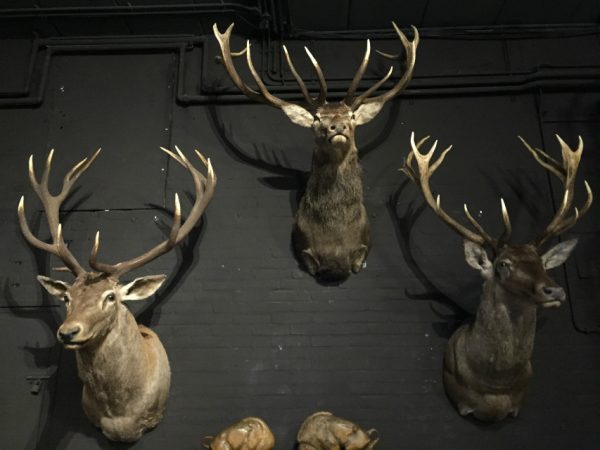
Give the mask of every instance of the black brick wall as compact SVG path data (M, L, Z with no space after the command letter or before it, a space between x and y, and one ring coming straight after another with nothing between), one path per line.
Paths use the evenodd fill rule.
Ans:
M114 448L82 415L74 355L56 345L54 334L63 314L61 305L44 295L34 279L37 273L49 274L56 262L31 251L18 233L15 209L20 194L25 193L32 224L39 206L26 180L27 157L32 152L40 168L47 149L56 147L55 183L68 166L102 146L103 152L68 203L65 231L75 253L85 262L96 229L102 230L102 258L113 262L140 253L162 238L175 190L184 195L184 212L189 210L190 179L179 166L169 163L158 147L178 145L190 156L195 147L211 158L220 181L202 225L185 245L132 274L169 273L171 278L155 298L132 306L140 322L152 327L161 337L172 362L173 381L166 419L131 449L199 448L202 438L249 414L263 417L273 429L280 449L293 449L296 431L304 418L317 410L328 410L381 433L380 449L591 449L600 447L597 419L600 412L598 335L578 332L598 330L598 259L592 251L600 221L597 207L576 227L582 243L564 269L554 270L553 277L569 290L571 304L541 314L533 359L535 372L520 418L487 427L459 417L445 397L441 381L442 356L452 327L476 307L480 280L463 262L461 240L423 208L417 192L397 170L408 150L411 130L456 146L433 181L449 211L459 215L465 200L493 231L500 226L498 196L506 199L518 239L527 239L550 217L558 188L519 145L517 134L557 155L551 133L558 132L571 144L580 133L587 143L581 171L595 189L600 185L597 151L598 93L496 95L394 100L373 122L356 131L364 168L365 200L372 226L373 245L366 269L339 286L321 286L300 269L291 252L290 233L303 175L310 165L311 132L292 125L279 111L260 105L182 107L173 100L176 68L172 54L151 52L113 55L61 56L53 60L44 102L39 108L0 108L0 213L3 295L0 299L1 355L5 364L0 374L0 448L80 449ZM417 76L495 71L503 59L502 48L483 41L422 41ZM564 42L569 65L598 64L597 40L591 37ZM512 62L558 58L549 42L510 42ZM26 376L48 376L38 395L30 394ZM48 236L43 219L37 227L41 236ZM595 52L579 53L582 42Z

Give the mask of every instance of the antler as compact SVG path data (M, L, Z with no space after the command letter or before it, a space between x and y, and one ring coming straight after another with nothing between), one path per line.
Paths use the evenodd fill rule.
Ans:
M221 49L223 63L234 84L248 97L253 100L263 102L279 108L283 108L290 103L272 95L267 89L253 65L249 41L246 42L246 47L242 51L232 53L230 47L230 38L234 23L230 25L224 33L220 33L215 22L213 30ZM414 39L410 42L393 21L392 24L404 47L406 56L406 70L401 78L391 90L374 98L367 98L385 83L393 73L393 65L384 77L365 92L355 99L354 95L359 84L363 77L370 58L370 40L367 40L367 47L362 61L345 96L344 103L355 110L363 103L379 102L383 104L396 95L406 86L412 77L416 58L416 52L419 40L418 30L413 26ZM282 45L286 60L291 72L300 88L306 101L312 108L316 108L326 103L327 87L324 76L319 64L307 47L303 47L311 62L319 80L320 92L318 97L313 98L309 93L304 82L297 71L290 57L287 47ZM253 89L243 82L233 63L233 57L238 57L246 54L247 64L260 92ZM396 60L400 59L400 55L388 55L379 51L385 57Z
M222 61L229 75L234 83L245 95L253 100L262 102L281 109L290 103L272 95L267 89L259 74L254 67L251 55L251 46L249 40L246 41L246 47L242 51L232 53L230 47L230 39L234 24L233 22L224 33L220 33L216 24L213 25L213 31L220 45L222 56ZM305 50L313 66L319 80L320 90L320 95L316 98L311 97L304 82L300 76L291 60L288 51L284 44L283 48L286 60L292 73L298 84L305 98L307 103L313 107L317 107L325 103L325 99L327 94L327 88L323 73L318 63L306 46ZM247 65L260 91L258 92L250 87L242 80L233 63L233 58L246 54Z
M593 200L593 193L588 183L584 180L585 187L587 192L587 198L581 209L574 207L574 212L570 216L570 212L574 196L574 186L579 165L583 150L583 139L579 136L577 149L573 150L556 134L557 139L561 147L562 160L562 164L540 149L532 147L520 136L517 136L525 146L529 152L533 155L537 162L560 179L565 189L561 205L544 231L534 241L534 245L538 247L550 238L559 235L575 225L578 220L587 212L591 205Z
M176 146L177 155L169 150L161 147L163 151L189 171L194 181L196 199L188 217L182 225L181 220L181 211L179 197L175 193L175 207L173 224L168 238L145 253L135 258L112 265L98 262L97 257L100 241L99 230L97 233L89 261L90 266L96 270L109 274L117 278L125 273L140 267L146 264L161 255L169 251L188 235L192 228L197 224L213 195L217 179L210 161L197 150L195 152L207 169L207 176L202 175Z
M429 138L428 135L415 144L414 131L411 135L411 143L412 151L405 160L403 166L400 170L408 176L413 182L419 186L427 203L440 218L460 235L466 239L481 245L486 244L496 251L510 236L512 229L509 216L503 199L501 199L501 204L502 216L504 224L504 231L499 239L492 239L470 213L466 204L464 204L464 211L467 218L472 225L477 231L475 232L467 228L448 215L441 207L441 198L439 194L434 198L429 183L429 179L442 163L446 155L451 150L452 145L446 148L432 165L431 161L438 142L437 139L427 153L422 154L419 149ZM413 167L413 159L417 160L417 171Z
M24 195L21 197L18 207L18 216L21 230L25 238L32 246L53 254L60 258L69 270L76 276L85 271L67 247L62 236L62 228L59 218L60 206L67 197L72 187L81 174L86 171L100 153L101 149L97 150L91 157L85 158L78 163L65 175L61 192L55 196L50 194L48 184L54 151L52 148L47 157L46 166L40 183L37 179L34 168L33 155L29 157L29 178L32 186L43 205L52 238L52 244L40 240L33 235L28 225L25 215Z
M405 88L412 77L416 60L416 52L420 39L417 27L411 26L414 36L412 41L409 41L406 36L392 20L392 24L403 46L406 59L406 69L403 75L394 86L388 91L376 97L367 98L389 79L393 71L393 66L391 66L387 74L378 82L358 97L354 98L354 94L364 74L369 61L370 53L370 41L367 39L367 46L363 60L358 70L346 95L344 102L355 111L361 104L378 102L383 104L392 98ZM399 60L402 54L392 55L378 51L376 52L390 60Z

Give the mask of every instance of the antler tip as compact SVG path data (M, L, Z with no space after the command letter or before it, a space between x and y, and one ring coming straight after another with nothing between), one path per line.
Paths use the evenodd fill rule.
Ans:
M24 211L24 196L23 194L20 198L18 206L18 211L20 212Z
M561 146L567 146L567 145L563 139L556 133L555 134L555 135L557 139Z

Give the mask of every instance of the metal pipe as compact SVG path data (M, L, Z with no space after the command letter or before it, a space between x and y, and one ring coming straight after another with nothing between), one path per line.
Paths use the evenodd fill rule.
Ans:
M30 88L33 70L38 54L44 49L45 57L36 95L30 96L15 95L9 99L9 93L0 94L0 107L37 106L42 103L51 59L54 54L104 53L109 52L150 51L172 51L178 54L178 66L176 100L179 104L186 105L215 103L226 104L250 103L251 101L235 89L224 89L213 92L197 94L189 94L185 92L185 64L186 50L196 46L203 47L206 37L184 35L175 37L138 38L106 37L98 39L78 38L54 38L38 40L35 46L36 53L31 56L26 95L31 95ZM410 87L401 95L406 98L433 96L457 96L517 93L542 88L551 90L584 89L597 90L600 85L600 66L556 68L542 67L530 73L514 73L453 77L413 78ZM277 80L269 76L271 83L270 90L276 95L286 100L303 100L294 83L286 84L287 80L281 78ZM330 84L331 98L343 97L347 87L347 80ZM270 61L269 54L265 44L261 52L265 61ZM367 80L361 84L360 89L367 89L370 85ZM307 83L311 88L316 89L316 83ZM272 71L262 67L264 74ZM383 89L388 88L394 82L389 82ZM203 61L202 74L207 61Z
M193 4L195 3L164 5L137 5L93 6L61 7L17 8L8 8L0 9L0 20L5 19L26 19L42 17L99 17L168 14L204 14L248 12L260 14L263 11L257 6L255 7L247 6L241 3L229 2L213 2L215 3Z

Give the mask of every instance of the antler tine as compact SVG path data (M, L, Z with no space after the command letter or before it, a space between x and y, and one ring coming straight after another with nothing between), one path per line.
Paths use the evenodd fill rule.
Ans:
M288 103L279 98L271 94L266 87L260 76L253 65L251 53L251 48L249 40L247 40L246 45L246 56L247 64L252 76L257 84L264 100L269 104L276 107L281 108Z
M327 85L322 71L319 64L316 59L309 50L306 46L304 48L313 66L318 78L319 82L320 91L319 95L315 101L315 105L319 106L325 103L327 94Z
M540 149L530 146L521 136L517 136L519 140L523 143L527 150L529 151L539 164L558 177L563 183L566 175L561 164L549 155Z
M197 224L213 195L217 179L210 160L206 158L196 150L196 153L207 169L206 177L195 168L179 148L175 147L177 154L162 147L160 148L182 166L191 174L194 181L196 199L186 221L182 224L179 196L175 194L174 219L168 238L145 253L137 257L112 265L96 261L99 248L99 231L96 238L90 257L90 267L118 278L125 273L140 267L169 251L188 235L192 228Z
M221 49L222 57L222 62L234 84L248 97L253 100L262 102L278 108L282 108L289 104L289 103L269 93L261 78L255 69L251 57L250 42L247 40L245 49L237 53L231 53L230 44L230 39L234 24L233 22L224 33L220 33L216 23L213 26L213 31ZM248 67L253 77L259 88L259 93L247 85L241 78L235 67L232 58L243 55L246 54L246 59Z
M420 40L419 34L417 28L413 26L411 26L414 36L412 41L409 40L396 24L392 20L392 24L405 50L406 60L406 68L402 76L395 86L388 91L376 97L368 98L362 100L362 103L367 103L376 102L385 103L396 95L405 88L405 87L412 78L413 73L416 60L416 53ZM384 54L382 54L390 59L399 59L400 55L395 56ZM361 104L354 104L353 109L357 108Z
M413 174L408 176L418 184L427 203L442 220L464 238L481 245L487 244L494 249L496 248L496 243L482 228L469 213L465 204L465 213L473 225L479 233L474 232L465 227L450 216L441 208L441 198L438 194L435 199L431 191L429 180L431 176L439 167L443 161L447 153L451 150L452 146L447 147L436 161L431 165L431 161L437 145L437 141L435 141L430 150L424 154L420 152L419 147L425 142L426 138L419 141L419 145L414 143L414 131L411 135L411 141L412 153L417 163L417 171L409 167ZM405 167L413 161L406 160Z
M352 105L352 109L355 109L361 104L374 92L378 89L389 79L392 74L394 68L391 66L386 75L379 81L358 97L355 99Z
M539 149L532 149L521 136L519 138L534 157L538 163L559 178L563 185L564 189L563 199L560 206L552 219L545 229L534 241L534 245L540 246L549 239L566 231L574 225L587 212L593 201L593 194L588 182L584 180L587 196L586 200L581 209L575 208L573 214L569 215L572 206L574 195L576 177L583 150L583 139L579 136L577 149L573 150L563 141L559 135L555 135L561 147L562 164L557 161Z
M304 82L297 71L292 61L288 51L286 45L282 45L285 57L289 68L296 81L302 92L308 104L314 105L315 101L310 95L306 86Z
M85 271L68 249L62 235L62 227L59 221L60 206L67 197L72 187L81 174L86 171L102 150L98 149L91 158L86 158L75 165L64 177L61 192L55 196L50 194L48 185L54 151L50 151L47 157L45 168L41 181L37 181L32 154L29 159L28 166L29 178L32 186L43 205L52 238L52 244L44 242L35 237L28 226L25 214L24 197L21 197L18 208L18 215L21 231L28 242L35 247L53 254L60 258L69 270L76 276Z
M234 84L248 97L256 101L267 102L265 98L258 92L251 88L246 84L243 81L235 68L232 57L240 56L248 52L248 45L240 52L232 54L230 47L230 39L234 24L233 22L224 33L220 33L216 23L213 26L213 32L220 46L222 55L222 62Z
M406 157L403 162L403 167L398 169L407 175L415 184L419 185L418 177L412 166L414 158L414 152L410 151ZM415 147L419 150L424 143L431 137L429 136L425 136L420 141L416 143Z
M365 53L362 61L347 92L344 102L349 106L353 106L353 98L357 88L359 84L363 77L370 58L370 52L371 48L369 39L367 39L367 43Z

